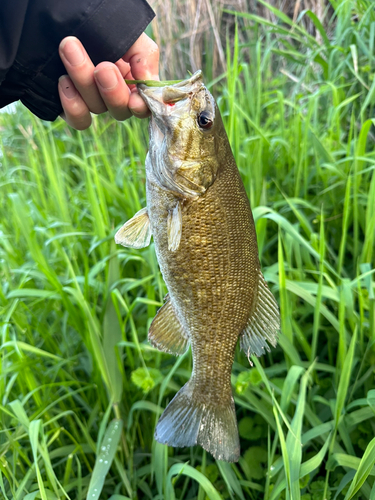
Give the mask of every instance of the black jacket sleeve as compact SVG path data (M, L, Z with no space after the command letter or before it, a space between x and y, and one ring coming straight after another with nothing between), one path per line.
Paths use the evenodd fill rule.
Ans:
M58 91L58 78L66 72L58 53L58 46L63 38L70 35L79 38L95 65L102 61L114 62L121 58L142 33L155 15L145 0L0 0L0 108L19 99L35 114L42 119L53 121L62 111Z

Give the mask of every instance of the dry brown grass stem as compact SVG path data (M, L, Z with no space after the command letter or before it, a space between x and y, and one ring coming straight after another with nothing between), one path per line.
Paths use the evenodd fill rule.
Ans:
M153 33L161 51L161 75L162 79L175 78L183 78L186 74L187 70L194 71L202 66L203 59L206 57L206 64L209 64L214 76L226 69L225 51L224 50L227 30L233 26L234 18L223 15L223 9L227 8L233 10L242 11L248 11L248 2L244 0L180 0L176 1L170 0L149 0L157 15L153 23Z
M264 17L272 22L277 23L277 17L268 9L256 0L148 0L156 13L156 19L152 22L153 35L161 50L161 79L173 79L185 77L188 70L192 72L203 67L214 77L226 70L225 47L227 33L232 34L235 18L224 13L222 9L228 9L240 12L250 12ZM312 10L323 23L329 9L329 0L269 0L270 4L281 10L296 21L301 13L306 10ZM300 22L320 41L320 33L315 31L314 26L308 17L304 16Z

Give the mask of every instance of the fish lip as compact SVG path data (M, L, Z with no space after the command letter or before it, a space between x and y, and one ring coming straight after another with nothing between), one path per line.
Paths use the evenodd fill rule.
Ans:
M137 87L139 93L152 113L160 114L161 110L164 105L161 98L161 93L156 91L161 87L149 87L144 84L138 84Z
M165 103L162 98L163 94L162 90L166 87L149 87L144 84L138 84L137 87L139 93L152 113L160 114L161 110L165 108ZM170 87L180 89L184 87L190 87L194 85L198 80L202 79L202 71L198 70L192 75L187 79L175 84L169 85L167 86Z
M187 79L173 85L170 86L174 87L178 87L176 88L182 87L186 85L192 85L197 81L202 78L202 71L199 69L192 75Z
M167 86L178 88L183 87L186 85L192 85L197 81L202 78L202 70L199 69L192 75L189 78L177 83L169 85ZM150 87L142 83L138 83L137 86L138 90L140 90L142 94L143 94L145 90L152 90L163 88L161 87Z

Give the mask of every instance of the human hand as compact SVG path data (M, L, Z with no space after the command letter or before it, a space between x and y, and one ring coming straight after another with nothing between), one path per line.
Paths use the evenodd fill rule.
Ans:
M101 62L95 67L80 41L76 38L71 36L64 38L60 44L59 53L68 74L60 77L58 86L61 103L64 111L62 116L69 125L78 130L83 130L91 126L91 113L100 114L108 111L116 120L124 120L133 115L143 119L151 113L138 93L135 85L128 86L123 79L146 79L159 80L158 72L159 52L158 47L144 32L121 59L114 64L109 62Z

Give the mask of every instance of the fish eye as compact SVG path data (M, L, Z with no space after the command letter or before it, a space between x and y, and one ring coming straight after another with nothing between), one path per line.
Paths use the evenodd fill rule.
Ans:
M206 130L211 128L213 124L213 122L209 115L205 112L203 112L198 115L197 120L199 127Z

